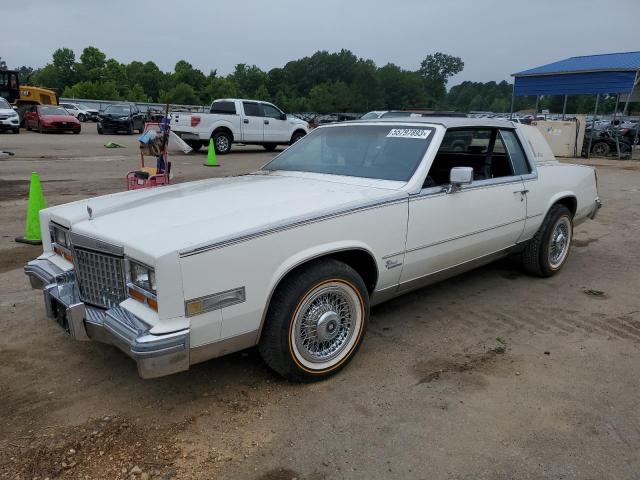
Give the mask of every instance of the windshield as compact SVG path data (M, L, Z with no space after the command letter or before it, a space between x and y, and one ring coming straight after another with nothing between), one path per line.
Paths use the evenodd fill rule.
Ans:
M283 152L265 166L264 170L279 170L308 172L398 181L408 181L421 161L433 135L433 127L411 127L399 125L350 125L344 126L318 128Z
M78 104L77 106L79 109L87 111L87 110L91 110L91 108L83 104Z
M1 97L0 98L0 109L10 109L11 107L7 101L7 100Z
M65 108L46 106L41 106L40 109L40 113L43 115L64 115L66 116L70 114L64 109Z
M379 112L373 111L371 112L369 112L362 116L361 119L375 119L379 118L380 115Z
M127 115L131 112L129 106L123 105L112 105L107 107L104 111L104 113L110 114L114 114Z

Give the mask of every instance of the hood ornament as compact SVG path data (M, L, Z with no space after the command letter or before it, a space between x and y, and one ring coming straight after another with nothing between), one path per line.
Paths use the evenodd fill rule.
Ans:
M88 205L86 206L89 217L89 220L92 220L93 218L93 212L92 208Z

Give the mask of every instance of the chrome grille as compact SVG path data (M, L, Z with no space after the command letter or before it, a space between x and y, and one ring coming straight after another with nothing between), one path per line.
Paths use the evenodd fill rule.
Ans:
M124 272L124 262L123 258L85 249L74 248L74 260L81 299L86 302L94 305L109 308L115 307L126 298Z

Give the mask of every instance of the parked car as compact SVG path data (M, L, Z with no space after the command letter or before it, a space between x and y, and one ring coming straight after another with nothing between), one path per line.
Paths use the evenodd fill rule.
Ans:
M337 372L353 358L365 335L370 306L507 255L520 253L525 271L538 277L555 276L568 261L575 226L596 215L600 205L594 168L559 163L536 128L499 120L456 118L412 118L347 122L319 127L253 174L172 185L158 189L139 190L82 200L40 211L44 253L24 267L33 287L43 289L47 314L76 339L112 343L136 360L141 377L155 377L186 370L195 363L256 345L267 364L278 373L294 381L316 381ZM449 148L448 135L488 139L482 148L462 153Z
M20 134L20 120L18 112L13 109L6 99L0 97L0 131L5 131L9 130L16 134Z
M272 151L279 145L291 145L308 133L310 129L308 123L295 117L289 117L280 109L271 103L254 100L234 99L221 99L213 101L209 113L199 113L195 114L178 112L171 113L171 129L195 150L209 144L210 139L213 139L216 153L223 154L229 153L233 143L240 143L256 145L262 145L267 151Z
M82 104L70 103L64 102L59 105L66 109L69 113L75 117L81 122L92 120L96 120L99 112L95 109L91 109Z
M37 130L41 133L54 131L61 132L71 132L78 135L81 131L81 126L80 122L63 108L59 106L43 105L32 105L25 111L24 116L25 128L28 130Z
M387 113L386 109L385 111L371 111L364 114L361 118L361 120L367 120L380 118L383 114Z
M143 134L146 117L138 108L135 104L115 104L107 106L103 112L99 114L98 118L97 129L98 134L124 132L131 134L136 130Z

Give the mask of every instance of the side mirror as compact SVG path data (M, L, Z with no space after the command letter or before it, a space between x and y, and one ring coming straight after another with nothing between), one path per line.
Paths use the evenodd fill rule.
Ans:
M447 193L453 193L459 190L463 185L467 185L472 183L474 174L473 168L469 167L455 167L450 170L450 185L448 188Z
M280 120L287 120L287 115L284 113L282 113L280 117Z

